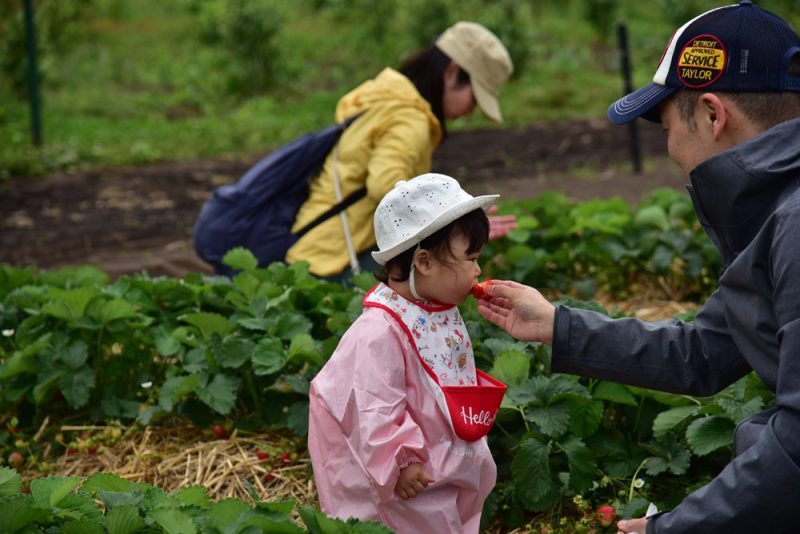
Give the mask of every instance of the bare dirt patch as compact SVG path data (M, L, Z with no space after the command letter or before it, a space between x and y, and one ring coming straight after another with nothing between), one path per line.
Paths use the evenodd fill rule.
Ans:
M0 185L0 263L34 266L45 269L88 263L97 265L113 276L144 271L154 275L178 276L189 271L209 272L208 267L194 255L191 240L192 227L202 204L216 186L234 181L264 154L238 160L222 159L159 164L140 167L113 168L72 174L58 173L38 181L14 179ZM631 170L628 128L610 125L607 120L582 120L538 124L523 129L485 130L452 133L434 155L434 170L457 177L472 194L499 193L510 199L532 198L546 190L558 190L577 201L618 196L633 204L656 187L671 187L682 190L686 180L680 170L666 158L666 138L657 125L640 123L639 130L645 169L640 175Z

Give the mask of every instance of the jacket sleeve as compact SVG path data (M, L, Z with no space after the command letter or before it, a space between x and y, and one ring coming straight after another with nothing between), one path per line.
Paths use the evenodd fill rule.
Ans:
M374 133L374 146L369 155L366 184L368 194L377 203L389 192L398 181L412 179L420 167L420 161L429 161L434 148L430 128L430 120L425 112L413 107L408 106L394 110Z
M554 326L552 352L552 371L579 375L674 393L706 396L716 393L748 373L751 369L735 345L729 334L719 295L715 292L706 303L693 322L663 321L650 323L632 318L612 319L600 313L561 306L557 308Z
M767 424L755 444L733 460L711 483L689 496L674 510L659 516L648 526L647 533L720 532L739 534L758 532L790 533L800 531L800 520L797 513L797 506L800 501L800 400L800 249L797 245L797 231L800 227L800 210L796 209L779 219L774 230L769 269L772 283L772 305L778 325L779 363L776 393L776 411Z
M362 323L356 335L344 337L336 353L344 351L348 354L335 362L336 354L329 363L334 365L323 386L318 390L327 410L339 425L349 448L375 488L382 503L393 499L394 489L401 469L412 463L425 463L428 459L422 431L407 409L405 361L403 354L406 340L401 331L381 317Z

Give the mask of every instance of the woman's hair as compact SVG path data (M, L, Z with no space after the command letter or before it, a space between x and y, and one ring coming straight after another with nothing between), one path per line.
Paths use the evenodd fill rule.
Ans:
M433 113L439 120L443 132L446 136L443 103L444 87L443 80L445 70L451 62L451 58L435 46L431 45L406 59L400 66L399 71L413 83L421 95L431 106ZM470 77L468 73L459 67L458 80L458 86L470 84Z
M489 231L489 224L487 214L480 208L468 213L444 227L422 241L419 247L429 251L437 261L446 265L456 256L451 247L451 236L462 235L467 238L468 242L467 254L473 254L480 251L488 241ZM408 280L416 247L412 247L390 260L376 272L375 276L380 281L386 283L390 280L398 282Z

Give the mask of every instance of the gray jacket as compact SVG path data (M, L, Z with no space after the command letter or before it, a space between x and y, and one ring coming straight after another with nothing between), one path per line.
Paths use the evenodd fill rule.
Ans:
M751 447L741 453L709 484L690 495L675 510L655 516L648 523L647 533L715 533L800 532L800 386L800 118L779 125L697 166L692 172L690 192L699 221L722 253L724 266L719 285L692 323L669 321L650 323L628 318L613 320L597 313L563 307L557 308L553 335L552 370L670 392L700 396L715 394L752 370L776 393L776 410L769 416Z

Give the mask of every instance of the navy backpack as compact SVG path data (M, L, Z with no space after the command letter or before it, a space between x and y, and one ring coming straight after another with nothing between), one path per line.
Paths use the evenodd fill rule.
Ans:
M366 187L355 191L296 233L291 232L298 210L307 198L310 179L317 175L326 158L344 131L358 116L320 131L306 134L272 152L246 172L238 182L217 188L202 208L194 227L194 246L198 255L213 266L216 273L230 275L234 272L222 262L222 257L233 247L245 247L253 253L262 267L284 259L287 250L305 233L348 207L366 195Z

